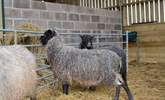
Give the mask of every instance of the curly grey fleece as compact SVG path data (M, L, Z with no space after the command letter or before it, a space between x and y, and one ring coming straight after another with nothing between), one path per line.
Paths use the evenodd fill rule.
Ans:
M49 40L47 46L48 59L49 61L55 76L56 77L63 82L67 82L71 84L73 80L79 83L84 86L89 86L101 84L105 84L112 85L112 84L116 85L120 85L119 82L122 82L121 76L119 74L120 65L121 61L120 57L115 53L113 51L107 50L92 50L80 49L68 46L65 46L63 38L60 36L56 36Z
M26 96L30 96L34 95L34 91L33 90L35 89L36 81L37 76L35 71L36 65L36 60L32 53L25 48L21 46L1 46L0 49L0 100L21 100Z

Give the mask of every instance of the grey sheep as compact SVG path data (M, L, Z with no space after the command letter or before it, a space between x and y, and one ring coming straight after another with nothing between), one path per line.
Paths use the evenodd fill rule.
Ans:
M48 60L56 78L57 78L62 82L63 86L63 93L68 94L68 89L70 84L74 81L78 82L80 85L87 86L95 86L101 84L111 85L115 85L118 86L123 84L123 80L119 72L121 63L121 59L117 54L112 51L108 50L94 50L80 49L69 46L66 46L62 37L57 35L55 31L49 30L48 29L40 39L42 44L45 45L47 44L47 50Z
M0 49L0 100L22 100L24 97L29 96L30 96L32 100L35 100L35 94L36 80L37 76L35 71L36 65L36 60L33 54L24 47L19 45L15 45L13 46L1 46Z
M127 79L127 68L128 70L126 63L126 54L124 50L123 49L113 45L114 46L110 46L106 49L108 49L115 52L116 53L121 57L122 61L122 65L120 71L120 73L123 79L124 83L122 86L126 92L127 92L127 93L129 100L134 100L134 98L128 86ZM93 46L94 36L90 35L80 35L81 40L82 40L80 44L80 48L83 49L89 49L89 50L94 48ZM121 86L120 86L116 87L116 89L115 100L118 100L119 98L121 87ZM95 87L93 86L89 88L95 90Z

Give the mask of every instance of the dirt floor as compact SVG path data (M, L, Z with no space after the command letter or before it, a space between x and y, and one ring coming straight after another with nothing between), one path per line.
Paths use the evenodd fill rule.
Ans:
M129 67L130 68L129 73L129 82L131 89L132 90L135 97L135 100L165 100L165 64L151 63L147 63L149 62L141 64L138 67L135 63L131 63ZM135 76L137 77L134 77Z
M128 78L129 82L129 86L131 90L133 93L135 100L165 100L165 64L151 63L143 63L137 66L135 62L131 62L129 65L129 74ZM42 91L39 95L38 93L38 100L113 100L114 93L114 89L113 87L109 88L106 86L98 86L96 91L85 90L79 86L77 85L73 85L70 91L71 93L67 96L66 96L61 93L61 89L57 87L56 88L53 92L52 88L46 91ZM125 93L122 88L122 94L121 92L120 100L127 100L127 97Z

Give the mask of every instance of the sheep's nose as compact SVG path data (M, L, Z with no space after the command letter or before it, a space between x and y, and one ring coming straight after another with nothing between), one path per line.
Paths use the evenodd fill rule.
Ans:
M87 43L87 47L91 47L91 44L89 43Z

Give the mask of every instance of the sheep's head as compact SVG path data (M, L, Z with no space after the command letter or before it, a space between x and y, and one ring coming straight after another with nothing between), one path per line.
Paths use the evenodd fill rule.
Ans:
M45 31L43 36L40 37L40 42L43 44L41 45L46 45L49 40L53 37L57 35L57 33L56 32L49 29Z
M94 36L88 35L80 35L82 42L81 40L80 47L82 49L93 49L93 42Z

